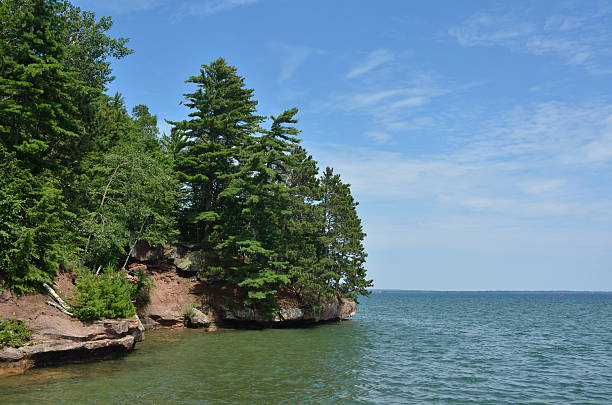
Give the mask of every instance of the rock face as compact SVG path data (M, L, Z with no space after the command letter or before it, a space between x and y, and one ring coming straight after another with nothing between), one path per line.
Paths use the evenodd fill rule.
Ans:
M32 340L33 344L17 348L6 347L0 350L0 376L5 375L19 373L36 366L72 362L79 362L97 358L105 357L132 350L136 343L144 340L144 328L137 316L122 320L103 320L87 323L73 320L67 317L42 314L26 324L34 333Z
M356 303L352 300L343 298L336 301L326 302L322 304L322 310L319 312L312 311L309 306L295 307L287 307L281 308L278 314L273 317L267 317L252 309L248 308L238 310L229 308L225 306L221 307L221 321L236 323L253 323L265 325L276 325L296 323L307 323L340 320L356 315Z
M144 328L137 316L122 320L102 320L94 322L81 322L62 313L58 310L45 304L49 297L41 294L32 294L16 297L7 291L0 289L0 317L4 319L17 319L23 321L33 333L29 344L20 348L0 347L0 376L22 372L32 367L44 365L84 361L96 358L106 357L131 350L137 342L143 341L144 335ZM64 273L59 275L54 285L57 291L69 300L73 297L72 275Z
M183 277L179 275L175 269L159 269L148 265L150 275L154 282L154 287L151 293L149 305L139 310L139 314L146 329L153 329L161 327L174 328L184 327L185 315L190 309L201 305L201 295L202 293L201 284L188 277Z
M151 302L138 312L146 329L165 327L174 328L186 326L213 329L220 327L263 326L280 326L286 324L307 323L345 319L354 315L356 311L356 303L348 299L339 299L322 303L322 311L314 312L298 297L294 297L281 303L281 311L274 317L268 317L250 308L230 308L226 303L228 298L239 301L229 290L221 291L198 281L196 275L202 265L202 259L198 251L189 246L152 247L140 241L135 248L130 269L145 269L156 284L151 293Z
M151 248L146 245L137 245L128 271L132 273L143 269L154 281L150 303L138 311L138 316L122 320L103 320L86 323L76 320L45 304L48 296L37 294L15 297L0 288L0 317L4 319L15 318L24 321L27 327L34 332L30 344L20 348L0 348L0 376L22 372L32 367L53 364L84 361L130 351L136 343L144 340L144 330L161 327L172 328L193 327L213 330L219 327L269 327L338 320L354 316L357 304L352 300L339 298L322 303L319 311L313 311L312 307L304 302L303 298L288 292L281 292L277 297L281 310L273 318L251 308L240 306L241 299L238 290L229 286L215 286L202 283L195 276L202 264L202 259L197 252L185 246L176 246L165 248ZM73 298L73 274L60 274L53 286L68 301Z

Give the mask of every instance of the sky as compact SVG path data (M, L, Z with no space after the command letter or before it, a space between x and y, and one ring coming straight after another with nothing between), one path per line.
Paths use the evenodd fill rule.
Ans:
M111 15L115 23L110 34L130 38L129 45L136 53L112 64L116 78L107 91L122 93L129 108L144 103L159 117L161 131L170 131L164 120L184 120L190 111L180 103L184 94L195 89L183 81L199 73L200 66L221 57L237 68L249 88L254 88L260 114L269 116L297 106L304 144L321 166L332 166L352 188L366 233L367 269L377 288L427 290L612 290L612 45L612 3L608 1L429 1L425 2L338 0L80 0L73 3L100 16Z

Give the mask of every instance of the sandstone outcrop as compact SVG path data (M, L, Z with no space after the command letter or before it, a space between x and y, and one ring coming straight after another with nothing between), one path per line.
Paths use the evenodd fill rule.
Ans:
M102 320L94 322L80 322L45 304L48 297L39 293L17 297L0 288L0 317L4 319L15 318L24 321L27 327L34 332L30 344L19 348L0 348L0 376L22 372L32 367L53 364L84 361L130 351L136 343L144 340L144 329L193 327L213 330L222 327L236 328L249 327L273 327L306 323L341 320L353 316L356 311L356 302L349 299L339 298L321 303L316 310L295 293L283 292L276 298L281 309L274 317L267 316L252 308L240 306L242 301L237 290L228 286L212 286L199 281L196 276L202 262L197 252L190 251L189 247L179 246L164 248L151 248L146 245L137 245L127 273L143 270L152 278L154 285L150 295L150 303L138 310L138 316L122 320ZM73 297L74 282L72 273L60 274L54 285L55 289L69 302Z
M272 326L284 324L307 323L328 321L341 320L355 315L356 311L356 303L352 300L343 298L333 301L324 302L320 311L313 311L311 306L306 305L299 307L281 307L280 311L273 317L268 317L250 308L238 309L231 309L225 306L221 306L221 314L218 321L222 321L236 323L253 323Z
M68 316L56 309L45 304L49 297L41 294L30 294L17 297L5 290L0 290L0 317L4 319L17 319L23 321L29 329L33 331L29 344L19 348L6 347L0 350L0 376L19 373L36 366L74 362L80 362L103 357L107 357L132 350L136 343L144 340L144 327L137 316L122 320L101 320L93 322L82 322ZM73 296L73 288L72 275L68 273L61 273L55 283L56 289L69 301Z
M89 323L72 320L60 313L62 316L46 314L41 314L32 321L27 323L28 328L34 331L31 344L18 348L6 347L0 350L0 376L11 374L20 373L30 368L43 365L86 361L96 358L107 357L132 350L136 343L144 340L144 328L137 316L128 319L118 320L101 320Z
M356 311L356 304L353 300L340 298L322 303L319 312L315 311L299 297L295 296L280 301L280 311L275 317L269 317L254 309L241 307L229 307L227 301L240 301L235 290L214 288L199 281L196 276L202 265L202 257L189 246L151 247L142 242L137 244L129 268L135 270L139 268L147 271L154 280L155 286L151 294L151 302L138 312L146 329L165 327L173 328L186 326L207 328L253 326L279 326L288 324L307 323L340 320L353 316Z

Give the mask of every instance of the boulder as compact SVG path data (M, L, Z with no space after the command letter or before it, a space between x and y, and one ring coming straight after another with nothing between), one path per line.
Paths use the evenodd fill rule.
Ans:
M189 310L188 315L186 320L187 326L195 328L209 327L212 322L212 320L210 316L195 308Z

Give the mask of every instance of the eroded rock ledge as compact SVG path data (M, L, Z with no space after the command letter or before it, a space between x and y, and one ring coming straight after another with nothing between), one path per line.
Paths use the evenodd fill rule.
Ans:
M144 328L137 316L122 320L101 320L90 323L86 323L54 315L41 314L32 322L28 322L28 327L34 331L32 344L17 348L7 347L0 350L0 376L21 373L32 367L63 363L87 361L93 359L107 357L132 350L136 343L144 340Z
M122 320L102 320L94 322L80 322L45 304L48 297L41 294L32 294L21 297L15 297L7 291L0 289L0 317L7 319L14 318L24 321L27 327L34 332L30 344L19 348L0 348L0 376L21 373L33 367L73 362L81 362L99 358L105 358L132 350L136 343L144 340L144 329L195 327L210 329L228 328L274 327L307 323L341 320L353 316L356 311L356 304L353 300L337 298L323 303L317 312L299 296L285 292L276 297L280 307L279 313L273 317L266 316L251 308L236 305L240 300L235 289L208 285L198 280L196 276L201 258L187 247L151 248L145 245L135 248L133 259L128 267L132 273L139 269L144 270L154 281L150 304L139 310L138 316ZM69 300L73 298L74 275L66 273L59 275L54 288Z
M161 328L200 327L212 330L221 327L225 328L256 327L270 327L308 323L341 320L355 315L356 305L354 300L340 298L322 303L320 311L313 311L311 306L301 297L284 291L277 299L281 309L275 317L266 316L254 309L231 305L227 303L241 301L235 290L230 289L222 290L217 286L208 285L199 281L196 276L201 260L198 254L183 246L174 246L166 248L152 248L140 243L134 251L132 262L129 267L134 272L139 269L145 270L154 280L155 286L151 294L151 303L138 312L146 329Z

